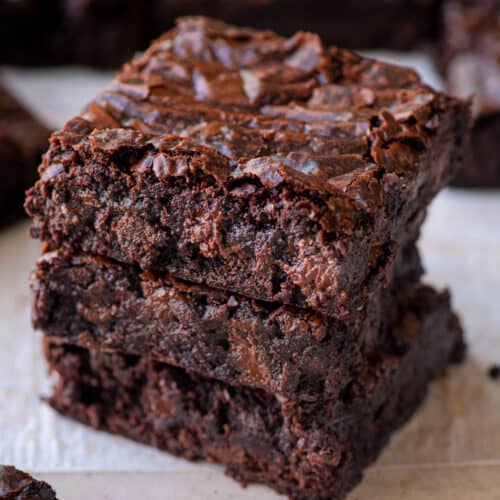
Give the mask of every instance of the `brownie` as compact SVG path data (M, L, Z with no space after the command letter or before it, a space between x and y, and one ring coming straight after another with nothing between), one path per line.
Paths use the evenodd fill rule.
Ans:
M338 318L347 318L362 307L387 280L397 252L417 233L430 200L453 176L461 161L461 146L469 118L465 104L424 86L414 71L371 60L342 49L325 46L317 35L299 33L288 40L269 32L236 27L200 17L180 19L177 27L160 38L145 52L123 68L111 86L89 104L85 113L54 134L40 170L40 179L27 196L26 209L34 219L32 235L44 241L50 250L62 247L109 258L153 272L167 272L179 278L266 301L311 308Z
M52 488L45 482L36 480L28 474L19 470L12 466L4 465L0 465L0 498L4 500L57 500L56 494Z
M379 48L400 50L415 49L423 42L433 39L437 34L440 0L352 0L348 2L335 2L313 1L305 6L302 0L241 0L237 1L225 0L158 0L156 4L158 19L163 20L164 28L170 25L174 17L196 14L213 16L230 23L245 25L263 29L272 29L283 35L289 36L298 30L317 32L329 43L350 48L367 49Z
M153 1L118 0L19 0L14 2L7 0L0 0L0 17L2 21L0 28L0 63L37 65L68 64L84 64L103 67L117 67L138 50L144 49L149 41L160 33L159 27L152 27Z
M138 274L134 269L100 258L89 256L66 256L55 253L43 255L32 278L33 302L33 325L46 335L88 348L148 356L230 384L258 387L283 396L312 401L319 398L336 398L366 364L373 351L390 341L389 328L397 316L398 306L414 289L421 273L419 255L412 245L396 267L397 272L388 291L349 321L340 321L315 312L278 304L255 301L241 296L182 282L170 276L156 276L151 273Z
M49 401L58 412L96 428L119 434L192 460L203 459L224 464L229 475L244 483L261 482L296 499L341 499L361 478L363 469L374 460L393 432L413 414L424 398L429 382L463 354L463 344L459 323L450 311L447 294L441 295L423 286L400 311L399 322L393 330L393 348L374 357L364 372L337 400L313 402L290 400L258 389L231 386L143 357L97 351L46 341L46 354L50 366L59 376L59 381Z
M67 60L89 65L107 67L116 67L133 55L138 50L143 50L151 39L159 33L158 31L151 32L151 9L149 5L152 1L122 0L62 0L62 31L65 42L71 51L67 56Z
M473 98L472 111L474 122L471 134L471 141L468 146L463 165L452 184L459 186L484 187L500 187L500 148L498 140L500 133L500 3L496 0L486 0L479 2L460 0L448 0L445 4L441 64L449 91L454 95Z
M59 24L58 6L59 0L0 0L0 48L0 64L43 64L49 61L61 59L55 34Z
M0 227L15 221L24 215L23 206L25 191L37 179L37 167L41 160L41 154L47 148L49 132L43 125L18 103L16 99L0 86L0 167L2 174L2 179L0 183Z
M436 37L440 0L369 0L355 0L348 3L314 1L305 10L303 2L296 0L159 0L69 0L0 0L0 49L0 62L12 64L62 64L73 63L107 67L117 67L131 57L135 51L144 49L150 40L172 27L177 16L199 14L214 16L233 23L274 30L289 36L298 30L308 30L320 33L328 43L354 48L414 49L422 43Z

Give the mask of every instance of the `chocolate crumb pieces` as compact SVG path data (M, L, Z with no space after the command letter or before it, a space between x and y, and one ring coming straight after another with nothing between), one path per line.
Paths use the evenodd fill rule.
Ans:
M49 484L43 481L38 481L30 475L17 469L13 466L5 465L0 465L0 499L5 500L57 500L56 494Z

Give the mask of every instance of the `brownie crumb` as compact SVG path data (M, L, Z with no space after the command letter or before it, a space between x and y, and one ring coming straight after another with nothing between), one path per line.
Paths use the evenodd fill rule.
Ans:
M499 380L500 378L500 366L496 365L493 365L489 367L488 371L488 375L490 379L495 380Z
M0 465L0 498L6 500L57 500L56 494L52 488L45 482L37 480L28 474L15 468L14 466L4 465Z

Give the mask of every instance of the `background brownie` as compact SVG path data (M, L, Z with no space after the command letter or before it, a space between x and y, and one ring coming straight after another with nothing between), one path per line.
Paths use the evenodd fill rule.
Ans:
M0 17L2 21L0 28L0 62L11 64L48 65L55 64L87 64L96 66L117 67L136 51L144 49L149 41L162 31L152 25L152 2L148 0L143 1L129 0L24 0L16 1L0 0Z
M471 134L471 143L468 149L463 167L454 181L454 185L467 186L500 187L500 145L498 139L500 135L500 2L496 0L486 0L479 2L463 0L449 0L445 3L444 18L444 29L441 58L441 63L447 83L448 89L452 94L462 97L473 97L472 108L474 123Z
M311 311L251 300L244 297L185 283L168 276L155 276L150 273L137 274L134 269L91 256L64 257L57 254L46 254L39 262L32 281L34 326L48 336L58 337L65 342L93 349L144 355L235 385L258 387L284 396L312 400L320 398L335 398L352 380L374 352L390 341L389 328L397 319L399 306L412 294L421 273L417 250L412 245L397 264L391 287L348 322L342 322Z
M318 33L328 43L344 47L363 49L381 48L398 50L415 49L423 42L435 37L439 22L439 0L352 0L348 2L328 2L313 0L306 4L299 0L157 0L158 17L163 20L164 27L169 27L175 18L192 14L212 16L230 23L264 29L271 29L287 37L300 30Z
M45 482L36 480L28 474L19 470L12 466L4 465L0 465L0 497L4 500L57 500L54 490Z
M204 14L234 23L275 30L287 36L299 30L308 30L320 33L328 43L354 48L382 48L405 49L415 48L424 40L434 37L438 20L438 0L355 0L348 3L312 1L304 8L304 3L297 0L142 0L20 0L14 1L0 0L0 62L14 64L64 64L73 63L117 67L139 50L143 50L151 40L173 26L177 16Z
M429 381L442 371L450 361L460 358L463 347L460 329L455 317L449 311L448 298L423 287L401 313L399 324L393 331L394 348L374 359L365 373L333 404L322 402L293 402L256 389L232 387L221 382L206 379L145 357L101 353L72 346L46 343L46 352L50 367L59 374L59 382L49 402L60 412L97 428L120 434L190 459L207 459L225 464L230 475L243 482L262 482L294 498L340 499L360 480L363 468L374 460L393 432L410 417L424 398Z
M24 215L23 206L25 191L37 179L37 168L41 160L41 154L47 147L49 135L49 131L30 114L4 89L0 85L0 171L1 175L0 190L0 227L12 222Z
M315 35L300 34L290 39L198 18L187 18L124 69L109 89L91 103L83 116L72 120L54 136L41 170L41 179L28 195L26 209L34 218L32 233L54 249L62 246L111 258L155 272L166 272L187 280L261 299L316 309L337 317L345 317L363 306L372 292L385 283L397 252L418 230L429 202L454 174L461 159L461 143L468 118L463 104L423 86L415 72L370 60L340 49L327 49Z

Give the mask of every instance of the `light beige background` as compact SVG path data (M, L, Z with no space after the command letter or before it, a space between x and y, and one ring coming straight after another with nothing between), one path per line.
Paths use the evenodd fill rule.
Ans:
M421 243L428 281L439 287L451 286L454 303L462 317L470 347L469 360L462 366L454 369L432 386L428 400L415 418L396 436L375 465L368 470L364 482L350 495L352 500L440 499L449 500L500 500L500 381L491 381L487 376L488 366L500 362L500 192L481 192L450 189L442 193L431 208ZM50 385L40 353L38 336L30 329L28 276L39 253L39 245L27 237L27 222L0 233L0 463L10 463L31 471L53 484L62 500L86 498L101 499L194 499L279 498L265 487L251 487L244 490L223 475L221 467L204 464L192 464L120 438L98 433L59 417L40 402L38 395L47 391ZM109 79L109 75L77 69L43 71L10 69L3 72L5 80L36 113L53 127L59 126L72 115ZM430 80L434 78L424 57L405 61L416 62Z

